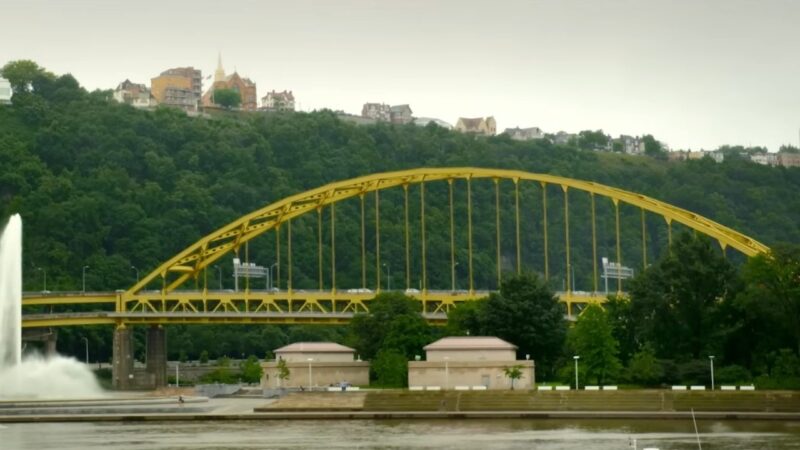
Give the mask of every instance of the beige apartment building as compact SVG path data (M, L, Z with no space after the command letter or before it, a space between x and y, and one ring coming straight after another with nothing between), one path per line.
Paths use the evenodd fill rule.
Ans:
M354 349L332 342L299 342L282 347L274 351L277 360L262 363L263 373L261 381L262 389L311 387L336 385L343 382L347 382L355 386L369 385L369 362L356 360ZM278 376L278 363L280 359L284 360L290 373L287 379L281 380Z
M511 380L505 374L505 369L514 366L521 366L522 377L514 382L515 389L530 389L535 383L535 371L534 362L530 360L516 360L516 346L496 337L465 337L445 337L424 347L426 354L426 361L410 361L408 365L408 384L410 389L440 389L444 390L493 389L511 389Z

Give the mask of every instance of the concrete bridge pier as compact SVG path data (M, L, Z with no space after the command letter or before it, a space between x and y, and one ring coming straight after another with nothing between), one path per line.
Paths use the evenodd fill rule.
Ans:
M133 342L132 329L120 323L114 331L113 340L112 380L112 388L119 390L127 390L133 388L134 384L134 375Z
M154 388L166 387L167 383L167 367L166 336L165 329L159 325L153 325L148 329L147 336L146 370L152 377Z
M57 329L53 328L36 328L32 329L22 329L22 338L23 342L43 342L43 351L45 356L49 357L57 354Z

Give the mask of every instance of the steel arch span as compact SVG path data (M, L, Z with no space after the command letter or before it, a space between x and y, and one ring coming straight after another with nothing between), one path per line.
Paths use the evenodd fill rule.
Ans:
M410 185L434 181L471 180L479 179L510 180L518 186L520 181L537 182L544 186L551 185L560 186L565 194L571 189L611 199L617 211L621 202L664 217L669 226L673 222L679 223L717 240L722 248L731 247L748 256L768 252L768 247L754 239L702 216L644 195L592 182L550 175L513 170L465 167L454 168L422 168L375 174L332 183L282 199L243 216L202 238L164 263L139 281L122 295L122 301L132 299L151 283L159 281L161 293L169 293L191 279L197 278L203 270L227 253L238 250L244 243L297 217L346 199L398 186L406 188Z

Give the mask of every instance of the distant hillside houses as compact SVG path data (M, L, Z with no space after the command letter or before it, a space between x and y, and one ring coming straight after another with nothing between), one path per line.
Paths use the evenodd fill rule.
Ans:
M362 108L361 117L374 120L377 122L386 122L398 124L405 124L410 123L414 120L413 116L413 112L408 104L390 106L383 103L365 103Z
M515 127L517 128L506 128L503 133L507 135L512 139L522 141L537 139L543 139L545 136L543 131L539 127L535 127L525 128Z
M673 151L668 153L668 160L673 161L698 160L707 157L718 163L724 162L724 153L719 151L707 151L703 150L697 151L680 151Z
M645 154L645 144L643 140L638 137L635 137L627 135L621 135L618 140L622 145L622 152L626 154L637 155L641 155Z
M775 153L763 152L757 152L749 155L750 160L758 164L772 166L795 167L800 167L800 153L790 148L787 149L783 148L779 152Z
M267 96L262 97L262 105L259 109L263 111L295 111L295 99L292 91L277 92L273 90L265 95Z
M117 86L113 93L113 99L121 103L125 103L137 108L148 108L156 104L156 100L152 97L150 89L144 84L134 83L127 79Z
M484 118L459 118L455 126L455 130L464 133L488 136L494 136L496 133L496 122L493 116L491 116Z

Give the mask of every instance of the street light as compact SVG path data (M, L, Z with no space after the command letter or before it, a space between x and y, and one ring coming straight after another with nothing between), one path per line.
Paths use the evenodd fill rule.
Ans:
M454 293L456 290L456 268L459 264L459 262L455 262L452 267L451 280L451 289Z
M387 274L387 291L391 291L390 265L386 264L388 263L383 263L382 266L386 268Z
M580 357L581 356L576 355L574 357L573 355L575 367L575 389L578 390L579 388L578 361Z
M132 269L135 271L136 275L136 282L138 285L139 281L139 271L137 267L132 265L131 268Z
M84 340L85 344L85 362L88 366L89 362L89 355L88 338L84 336L84 337L81 338Z
M86 291L86 276L85 278L86 270L90 267L87 265L82 267L82 292L85 293Z
M445 365L445 390L449 390L449 367L448 365L449 361L449 357L444 357Z
M220 266L216 266L216 268L218 271L219 289L221 292L222 290L222 269Z
M714 364L713 364L715 356L713 355L709 355L710 366L711 382L711 388L712 392L715 388L714 371Z
M47 273L46 269L42 268L36 268L37 271L42 271L43 273L43 291L41 292L47 292Z
M308 382L309 388L311 388L313 379L312 370L312 364L313 358L309 358L307 359L308 363L309 374L308 377Z

